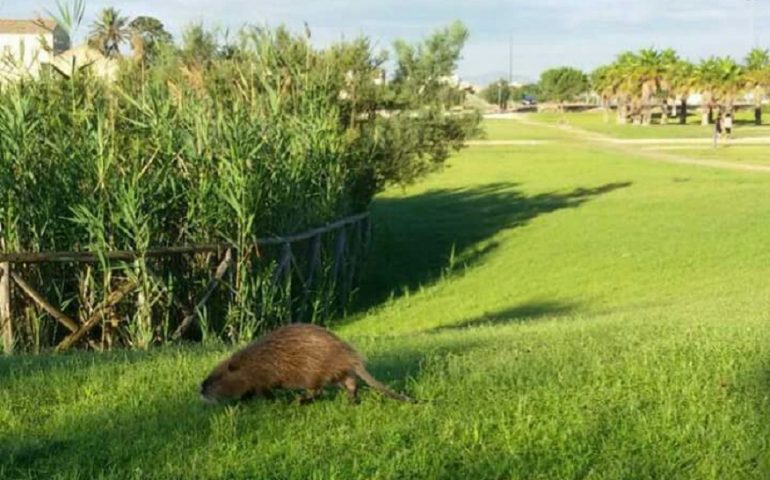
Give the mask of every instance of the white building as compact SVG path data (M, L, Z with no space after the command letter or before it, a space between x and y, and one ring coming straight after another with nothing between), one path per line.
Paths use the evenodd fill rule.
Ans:
M101 52L85 44L70 49L57 55L51 60L50 64L64 76L69 78L75 70L88 69L93 72L96 76L105 80L111 82L117 79L119 68L119 60L105 57Z
M43 64L50 64L54 56L70 48L70 40L68 34L62 27L52 20L16 20L0 19L0 81L16 79L26 75L37 77Z

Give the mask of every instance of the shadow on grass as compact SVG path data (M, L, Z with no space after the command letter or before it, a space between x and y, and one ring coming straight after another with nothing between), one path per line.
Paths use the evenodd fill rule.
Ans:
M0 434L0 478L124 478L129 471L139 478L148 475L176 479L180 473L197 466L190 460L197 457L204 467L216 467L215 459L219 454L229 456L235 448L251 458L256 441L277 445L301 441L294 433L318 423L319 412L339 416L364 415L372 403L382 402L383 407L401 408L401 402L383 399L362 384L361 408L347 404L343 392L328 394L315 405L301 406L289 401L258 399L229 406L204 405L198 398L195 383L186 378L178 382L159 371L158 382L149 389L141 385L137 398L117 398L88 406L60 405L54 411L59 423L56 429L41 427L25 427L19 432ZM382 351L369 361L367 367L376 378L396 390L409 393L407 378L419 376L424 356L434 354L460 354L479 345L474 341L447 339L431 343L429 350L416 345L404 346L401 342L396 349ZM67 378L58 382L58 388L75 390L85 387L85 382ZM39 357L21 368L21 375L40 368L32 363L46 361ZM142 364L132 365L129 359L125 368L158 368ZM268 478L256 473L237 478ZM206 478L206 471L184 478ZM50 408L41 412L41 419L53 413ZM264 462L270 464L270 449L266 450ZM100 365L83 368L100 370ZM112 365L119 370L125 370L121 365ZM165 364L164 370L174 366Z
M117 364L126 365L139 363L153 358L158 355L159 350L142 351L116 350L114 351L97 353L93 352L74 351L66 354L45 354L41 355L29 354L19 354L8 357L0 357L0 383L11 377L19 378L32 376L37 374L54 375L58 372L76 372L84 367L92 366L98 363L99 368L109 368Z
M49 353L37 354L18 354L8 357L0 356L0 386L3 380L11 377L24 380L32 376L49 376L58 375L65 372L75 375L90 369L102 371L136 365L138 369L141 363L146 363L176 355L183 355L189 352L193 352L197 355L213 352L220 352L224 355L235 347L222 343L215 342L206 343L188 343L171 345L145 350L136 350L118 349L103 352L76 350L60 354Z
M390 296L396 296L435 281L446 271L471 265L496 248L496 243L482 243L502 230L519 227L542 215L566 208L576 208L595 197L631 186L631 182L616 182L590 188L580 188L565 192L553 192L527 196L513 183L496 183L473 188L431 190L425 193L404 198L385 198L376 201L373 207L375 223L374 243L353 311L365 310L382 302ZM453 254L459 262L452 263Z
M541 301L539 302L530 302L495 312L487 313L481 316L465 320L454 324L436 327L432 331L452 330L472 327L501 325L536 320L540 318L563 315L575 310L578 305L573 303L552 301Z

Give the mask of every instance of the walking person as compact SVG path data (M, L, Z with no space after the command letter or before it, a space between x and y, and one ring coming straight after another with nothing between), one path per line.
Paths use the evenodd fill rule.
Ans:
M722 134L722 120L720 114L717 118L714 124L713 138L714 148L718 148L719 141Z
M723 125L724 134L725 132L726 143L730 142L733 126L733 119L731 113L727 113L724 119Z

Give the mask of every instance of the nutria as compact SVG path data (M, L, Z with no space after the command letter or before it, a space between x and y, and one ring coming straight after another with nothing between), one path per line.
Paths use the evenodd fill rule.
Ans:
M414 402L411 398L393 391L372 377L365 368L362 356L352 347L324 328L307 324L293 324L278 328L261 339L247 346L219 364L200 386L200 394L206 402L216 402L222 400L239 400L257 396L271 397L271 391L275 389L304 389L305 393L300 401L305 404L316 398L325 386L335 384L346 389L351 402L356 401L357 387L357 377L386 396L403 401Z

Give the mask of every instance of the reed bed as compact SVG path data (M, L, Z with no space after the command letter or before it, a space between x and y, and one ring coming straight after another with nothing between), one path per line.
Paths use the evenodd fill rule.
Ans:
M66 79L52 71L37 80L25 80L0 86L0 252L91 251L101 254L116 250L146 251L152 248L177 245L226 244L235 252L232 268L203 311L196 312L200 321L186 338L216 337L242 343L264 328L292 320L324 322L343 309L355 285L340 288L333 254L336 238L320 239L319 275L311 288L290 275L277 281L281 249L259 249L254 239L299 232L366 209L373 195L390 182L410 180L441 163L450 148L459 146L471 121L444 114L441 105L400 105L395 115L380 115L390 86L375 82L381 62L363 39L320 50L312 48L306 38L280 30L245 29L228 55L193 60L170 50L152 64L125 60L118 80L110 85L83 70ZM96 264L15 266L16 270L65 312L84 323L110 293L129 280L138 286L124 301L100 319L101 325L88 338L93 348L107 348L116 344L140 348L169 340L221 259L217 255L199 254L119 262L103 259ZM55 344L68 333L32 302L13 304L17 346L34 352ZM298 272L307 272L312 243L295 246L293 261ZM349 241L349 251L360 258L363 246ZM357 270L355 260L344 267Z

